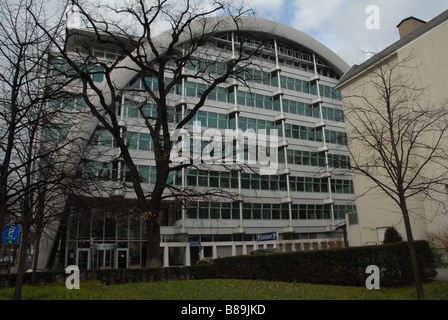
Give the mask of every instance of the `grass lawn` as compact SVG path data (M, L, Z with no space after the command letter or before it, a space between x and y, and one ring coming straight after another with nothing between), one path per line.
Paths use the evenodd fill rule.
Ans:
M57 284L37 286L23 286L22 300L232 300L363 300L416 300L416 291L414 287L389 288L383 288L379 290L369 290L364 287L353 287L305 284L299 283L274 282L247 280L230 280L212 279L209 280L171 281L150 283L136 283L121 285L113 285L107 286L97 282L82 282L79 290L68 290L63 283ZM434 281L424 285L426 300L448 300L448 281ZM0 300L9 300L13 294L13 289L0 289Z

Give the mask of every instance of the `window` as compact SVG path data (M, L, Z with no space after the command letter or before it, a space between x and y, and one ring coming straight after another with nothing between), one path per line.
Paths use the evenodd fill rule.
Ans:
M208 219L209 217L209 203L205 202L200 202L199 207L199 218L202 219Z
M230 186L230 173L228 172L222 172L220 175L220 187L223 188L229 188Z
M138 133L131 132L127 131L126 134L125 142L129 149L131 149L136 150L138 145Z
M150 167L148 166L138 165L137 168L139 173L140 181L143 183L149 183Z
M196 97L196 83L191 82L187 82L186 87L186 95L190 97Z
M188 170L187 173L187 185L190 186L196 186L197 184L197 171L195 170Z
M252 107L256 106L255 105L255 94L248 92L246 92L246 105Z
M144 133L139 133L139 143L138 141L139 147L138 145L139 150L144 150L148 151L151 150L150 145L151 145L151 141L150 134Z
M223 102L227 102L227 92L225 88L218 87L217 90L217 97L218 101Z
M271 208L271 204L263 204L263 218L264 220L271 219L272 217Z
M262 205L259 203L253 203L252 206L252 218L255 219L261 219L262 217Z
M244 189L249 189L250 187L250 174L248 173L242 173L241 180L241 187Z
M239 91L238 89L237 94L237 104L240 105L246 105L246 93L242 91Z
M230 219L231 217L231 203L221 203L221 218L224 219Z
M259 175L255 174L251 174L250 185L251 183L251 189L258 190L260 189L260 179Z
M205 171L199 171L198 178L198 186L201 187L208 187L209 185L208 177L208 173Z

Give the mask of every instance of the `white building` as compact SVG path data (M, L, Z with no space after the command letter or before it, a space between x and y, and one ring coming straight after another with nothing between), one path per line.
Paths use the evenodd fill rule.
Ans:
M261 176L246 167L202 165L197 168L182 169L172 175L169 182L180 187L217 188L236 195L233 199L215 198L212 202L199 199L189 201L186 208L179 208L173 200L165 200L165 212L161 219L161 264L165 266L194 264L200 259L245 254L260 248L277 248L281 250L299 250L329 246L336 242L342 243L344 235L337 227L344 224L346 213L355 211L354 195L345 136L345 126L340 93L334 88L343 74L348 71L348 65L325 46L301 32L286 26L262 19L248 17L243 19L238 31L229 19L203 47L210 57L232 57L239 35L252 40L245 45L258 46L267 34L271 40L251 62L260 67L245 71L253 76L246 84L221 86L209 96L204 107L200 109L194 119L201 122L203 128L254 130L278 128L279 132L278 159L279 164L276 174ZM66 223L59 224L61 238L56 237L49 243L60 243L61 259L65 265L75 264L82 268L110 267L114 268L141 267L145 263L146 231L139 214L132 211L133 193L128 189L121 198L93 198L85 197L67 202L66 207L70 213ZM137 91L142 85L135 70L120 70L115 74L121 102L117 110L125 127L129 146L138 164L142 181L150 185L154 178L155 170L149 133L133 104ZM84 163L91 163L95 174L110 184L126 181L126 171L118 159L111 161L118 152L108 132L101 129L96 119L90 116L89 121L82 120L82 129L71 129L72 136L82 135L91 142L82 146L87 155ZM178 115L187 112L189 104L200 96L203 84L191 81L180 84L173 93L172 117L173 127ZM71 29L66 42L66 50L81 52L80 45L88 43L97 55L103 55L104 59L115 59L121 53L91 41L89 30ZM278 233L278 240L257 242L257 233ZM54 255L42 253L42 264L54 259ZM154 88L157 84L150 76L145 82ZM190 64L185 72L193 72L197 66ZM224 62L217 59L215 72ZM97 81L103 81L102 76L98 75ZM163 33L159 38L163 44Z

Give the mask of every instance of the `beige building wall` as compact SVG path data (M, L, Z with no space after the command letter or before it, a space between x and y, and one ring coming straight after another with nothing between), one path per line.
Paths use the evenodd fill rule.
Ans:
M448 53L448 42L440 39L445 39L448 34L448 22L445 22L409 43L387 57L389 63L403 60L412 55L413 59L408 62L409 68L399 69L402 76L410 75L417 88L425 88L420 101L437 106L446 103L448 96L447 82L448 78L448 65L446 61ZM358 219L357 224L348 224L348 233L350 245L355 246L380 243L383 239L385 228L389 226L395 226L405 240L406 234L402 217L399 207L379 189L371 189L375 185L366 177L354 174L353 178L355 191ZM448 203L445 186L441 187L442 194L433 194L440 202L421 196L416 196L408 200L412 228L414 239L427 239L429 232L436 232L448 227L447 209L442 206ZM369 69L365 70L343 84L340 88L347 120L347 133L353 156L368 161L374 161L375 155L369 152L358 143L350 139L356 124L350 125L351 116L346 110L349 105L362 105L362 100L353 96L369 96L372 100L376 93L374 86L367 84L371 78L371 73L376 69L375 65ZM436 173L443 168L432 166L427 168L425 174ZM445 144L448 151L448 140ZM426 139L433 139L429 135Z
M448 89L447 85L448 79L448 65L447 61L448 51L448 42L441 39L446 39L448 32L448 21L446 21L409 44L398 51L398 57L402 59L412 52L416 52L417 56L415 60L415 68L411 69L418 87L425 88L425 99L436 107L443 105L448 109ZM425 213L425 218L427 222L427 232L432 233L448 229L448 222L447 209L442 206L444 205L448 206L448 198L446 186L441 186L441 194L433 194L440 201L433 201L428 198L423 201L423 209ZM428 171L436 173L439 170L445 170L445 168L433 166L428 168ZM448 140L443 143L448 151ZM421 234L420 237L425 238L426 234Z

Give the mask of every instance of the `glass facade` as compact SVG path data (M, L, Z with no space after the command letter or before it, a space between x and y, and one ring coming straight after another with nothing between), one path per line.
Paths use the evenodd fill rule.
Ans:
M242 68L238 77L245 85L220 85L210 92L203 106L186 125L189 130L196 120L204 129L255 131L277 129L279 138L283 143L278 146L278 174L264 175L250 168L236 170L223 166L219 168L203 165L171 171L166 187L225 190L233 198L191 199L181 208L172 200L164 201L161 217L161 238L160 259L163 266L190 265L202 259L248 253L262 247L274 247L283 250L301 250L341 245L344 233L329 228L345 221L345 215L356 210L354 204L354 188L350 173L350 165L340 91L334 89L339 75L315 54L281 39L265 45L253 64L259 63L259 68L251 67ZM146 225L140 214L133 209L132 200L127 199L118 204L121 209L107 209L100 200L89 206L72 205L67 234L66 264L76 264L81 268L128 268L144 266L146 257ZM156 178L153 142L145 121L154 121L159 115L160 107L148 97L141 99L146 87L158 94L160 84L156 77L138 76L129 83L120 94L115 112L118 118L126 122L123 138L135 161L142 182L149 191ZM104 183L132 183L129 170L118 156L119 149L112 133L98 125L93 131L88 147L90 152L78 168L79 177L88 179L95 178ZM204 82L197 79L175 84L169 93L171 104L166 108L169 126L174 129L208 88ZM227 68L223 59L212 62L201 56L187 63L184 70L188 75L206 70L210 75L222 75ZM222 57L234 51L235 34L221 34L207 43L209 50ZM69 124L48 126L44 133L47 141L62 141L70 130ZM84 104L79 98L64 101L59 100L48 103L48 108L65 108L78 113ZM279 240L265 243L257 243L257 233L278 232ZM93 68L92 73L93 81L103 81L102 70ZM65 65L58 65L54 72L69 73ZM242 160L248 160L249 153L246 147ZM254 46L259 42L252 40L245 45ZM175 103L182 98L187 102L180 104ZM166 83L172 81L167 74Z

